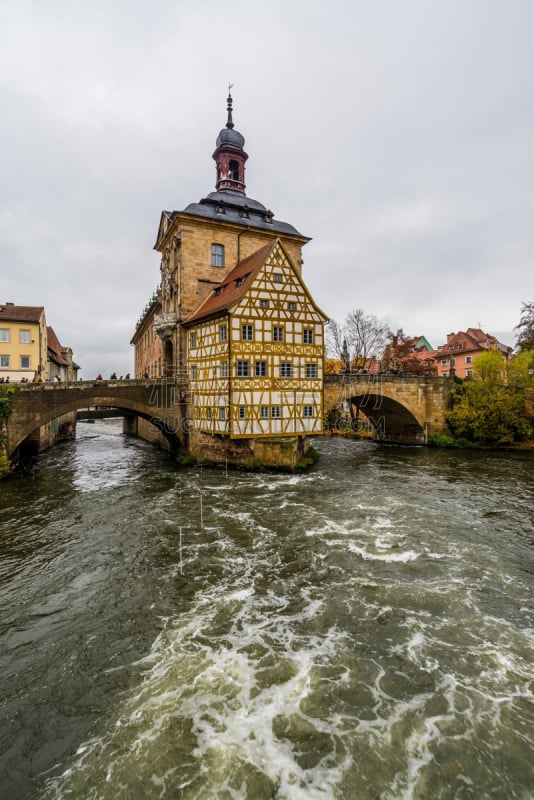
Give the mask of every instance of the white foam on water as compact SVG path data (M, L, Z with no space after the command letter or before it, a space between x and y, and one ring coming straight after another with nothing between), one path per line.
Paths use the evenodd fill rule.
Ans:
M420 554L412 550L408 550L403 552L371 552L366 548L349 542L348 548L351 552L359 556L366 561L378 561L394 563L406 563L414 561L418 558Z

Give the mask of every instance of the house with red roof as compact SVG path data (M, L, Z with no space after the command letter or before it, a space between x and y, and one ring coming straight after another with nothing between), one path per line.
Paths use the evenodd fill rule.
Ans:
M474 359L479 355L489 350L497 350L502 354L503 362L507 363L511 358L512 348L498 341L496 337L483 331L482 329L469 327L466 331L453 332L447 335L447 342L439 347L431 354L436 366L437 375L442 377L455 376L461 378L469 377L472 373Z

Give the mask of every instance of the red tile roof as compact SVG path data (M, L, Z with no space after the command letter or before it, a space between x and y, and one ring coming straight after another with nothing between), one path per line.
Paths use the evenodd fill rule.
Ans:
M190 316L184 321L185 325L228 310L233 305L240 300L245 293L275 245L279 243L279 239L267 244L251 255L236 264L236 265Z
M44 311L44 307L20 306L12 304L0 304L0 320L10 321L31 322L39 322L41 315Z

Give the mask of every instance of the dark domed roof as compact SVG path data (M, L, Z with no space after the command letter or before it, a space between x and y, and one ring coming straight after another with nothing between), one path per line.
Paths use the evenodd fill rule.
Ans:
M216 147L226 144L240 149L244 148L245 140L242 134L230 127L226 127L220 131L216 141Z

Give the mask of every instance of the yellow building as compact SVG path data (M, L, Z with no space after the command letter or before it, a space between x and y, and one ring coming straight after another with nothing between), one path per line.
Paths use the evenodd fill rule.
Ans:
M249 156L244 150L244 137L234 129L232 118L232 99L229 94L227 106L227 124L218 135L213 155L216 165L216 189L198 202L189 204L183 211L162 211L154 249L161 253L159 299L161 308L154 318L154 331L160 337L162 345L162 374L184 377L187 373L186 355L187 345L183 323L237 263L276 238L280 239L296 270L300 273L302 262L302 248L309 240L288 223L276 219L273 213L263 204L247 196L245 192L245 163ZM143 363L143 357L136 351L136 363Z
M266 245L238 264L184 323L188 333L188 358L190 385L190 407L195 428L206 433L246 439L279 436L306 436L322 433L323 391L324 324L327 318L316 305L280 241Z
M15 382L19 382L23 380L31 381L38 376L44 381L48 377L47 360L47 331L44 307L18 306L12 303L0 304L0 380Z
M73 360L72 350L61 345L53 329L46 324L44 307L20 306L11 303L0 305L0 380L14 382L58 380L65 381L76 380L79 367Z
M225 458L243 464L245 450L259 460L293 466L306 449L306 436L322 432L322 394L325 315L317 308L302 280L302 247L310 240L292 225L277 219L266 206L246 195L245 166L248 156L243 135L235 130L232 117L232 96L228 96L226 125L218 134L213 158L216 166L215 191L180 211L162 211L154 249L161 253L160 278L157 301L146 306L131 342L135 347L136 377L173 377L177 383L181 414L185 414L182 444L195 454L214 460ZM159 436L151 424L138 420L138 429L141 436L154 440ZM285 438L286 457L279 459L267 441ZM159 337L161 348L156 347L154 337ZM224 327L227 339L219 339Z

